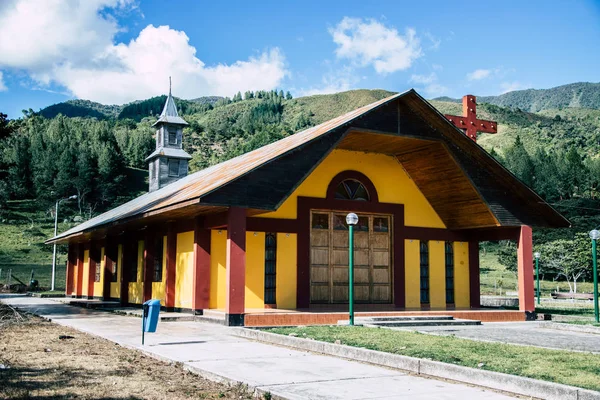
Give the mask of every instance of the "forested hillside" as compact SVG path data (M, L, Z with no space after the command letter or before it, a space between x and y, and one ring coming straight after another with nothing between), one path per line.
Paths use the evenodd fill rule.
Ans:
M513 109L519 109L524 111L535 112L546 110L569 108L577 108L600 109L600 83L579 82L548 89L530 89L513 91L497 96L479 96L477 100L481 103L487 103ZM459 102L462 100L445 97L434 99L441 101Z

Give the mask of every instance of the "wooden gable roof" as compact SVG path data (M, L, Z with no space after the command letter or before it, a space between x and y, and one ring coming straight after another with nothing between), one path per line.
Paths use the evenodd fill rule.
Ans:
M232 159L197 172L154 192L148 193L85 222L49 240L48 243L62 241L85 232L135 219L170 212L178 208L196 206L207 212L212 207L221 210L225 207L237 206L255 210L271 211L276 209L327 155L336 146L344 147L356 132L372 135L370 140L361 142L375 146L375 136L389 138L420 140L423 148L394 153L451 230L468 227L528 225L550 227L568 226L569 222L503 167L478 145L451 124L413 89L378 101L311 128ZM433 161L447 166L445 175L438 170L435 177L444 176L446 190L441 190L443 183L426 171ZM467 212L473 217L471 223L457 222L456 215ZM459 192L467 196L460 201L452 197ZM455 188L460 181L462 191Z

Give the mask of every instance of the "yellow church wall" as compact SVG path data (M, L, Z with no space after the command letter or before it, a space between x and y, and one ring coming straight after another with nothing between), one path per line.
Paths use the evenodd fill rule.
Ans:
M89 250L84 250L83 263L83 265L82 296L88 296L89 290Z
M118 245L117 262L117 278L116 282L110 282L110 298L120 298L120 285L122 273L122 245L120 244Z
M429 267L430 283L430 306L432 309L439 308L446 308L445 275L445 241L433 241L429 241L429 259L430 263Z
M454 275L455 279L454 283L455 291L455 308L470 308L470 295L469 272L468 242L454 242Z
M346 170L354 170L362 173L370 179L376 188L380 202L404 204L405 208L405 225L410 226L445 228L444 224L418 188L402 168L400 162L394 157L377 153L367 153L343 150L333 150L280 207L279 209L273 212L262 214L258 217L292 219L296 218L298 196L315 197L322 198L326 197L327 188L332 179L339 173Z
M296 308L297 281L297 234L277 233L277 240L276 267L276 300L278 309L292 309Z
M138 241L137 271L137 278L136 282L130 282L128 285L128 299L129 303L136 304L143 304L143 268L144 246L144 241Z
M211 260L210 283L210 296L209 307L213 309L225 309L226 291L226 255L227 233L225 230L211 230Z
M167 240L167 236L163 236L163 251L161 263L162 267L162 278L161 282L152 282L152 299L159 299L162 306L165 306L166 294L166 258Z
M264 269L265 257L265 232L246 232L246 260L245 283L245 308L264 308L264 279L265 273Z
M105 248L103 247L101 248L99 264L100 264L100 281L98 282L94 282L94 289L93 291L94 297L103 297L104 293L103 293L104 271L104 256Z
M194 231L190 231L177 234L176 251L176 271L175 294L175 307L179 308L192 309L193 282L193 257L194 235Z
M407 239L405 242L405 308L412 308L416 309L421 307L420 298L420 240L411 240Z

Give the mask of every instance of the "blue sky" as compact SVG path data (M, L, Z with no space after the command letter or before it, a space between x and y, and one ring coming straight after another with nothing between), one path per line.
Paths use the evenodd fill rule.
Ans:
M495 2L455 1L262 1L246 2L122 0L3 0L0 5L0 110L13 118L21 117L21 110L31 108L36 111L50 104L75 98L88 99L106 104L120 104L165 93L168 89L168 75L173 76L173 91L176 96L190 98L208 95L232 95L238 91L276 88L290 91L296 96L340 91L358 88L380 88L398 92L413 87L428 98L445 95L457 98L465 94L492 95L523 88L546 88L579 81L600 82L600 1L499 1Z

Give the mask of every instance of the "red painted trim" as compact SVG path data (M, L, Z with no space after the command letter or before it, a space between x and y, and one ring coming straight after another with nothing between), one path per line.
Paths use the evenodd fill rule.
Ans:
M210 294L210 266L211 230L204 228L204 221L200 218L196 218L194 234L194 258L193 281L193 287L192 310L201 310L209 308Z
M468 244L469 273L470 293L470 307L476 309L480 308L480 275L479 252L479 241L469 241Z
M228 212L220 212L222 213L212 214L206 215L203 221L204 228L209 229L221 229L227 227L228 219Z
M355 180L363 184L367 190L369 195L369 202L374 203L379 203L377 191L375 187L371 181L367 176L360 172L352 170L347 170L341 172L334 177L329 184L326 194L326 199L339 200L335 198L335 192L339 184L346 180L350 179Z
M167 233L166 264L166 274L165 285L166 289L165 300L165 305L167 308L174 307L175 303L176 277L176 249L177 233L176 228L173 224L169 224Z
M269 232L280 233L297 233L298 229L298 224L297 219L282 219L270 218L248 217L247 220L247 231Z
M68 248L68 253L66 275L66 285L65 294L69 296L73 293L74 279L74 271L77 266L77 245L73 243L69 243Z
M226 301L225 312L230 315L235 314L243 314L245 311L245 280L246 258L246 210L238 207L232 207L228 209L226 264Z
M518 270L519 302L519 307L520 311L535 312L533 273L532 235L532 230L530 226L523 225L520 230L520 234L517 246Z
M297 210L298 221L297 266L297 308L308 308L310 304L310 210L318 210L337 211L392 215L393 219L392 244L392 256L393 264L392 268L393 282L394 304L398 307L405 307L405 251L403 230L404 226L404 204L379 203L343 200L315 198L299 196Z
M173 226L176 232L177 233L181 233L186 232L193 231L195 227L195 224L194 219L187 219L183 220L179 220L174 223Z
M142 274L143 280L143 300L144 302L152 298L152 289L153 275L155 252L155 239L156 233L151 229L147 229L144 236L143 268Z

